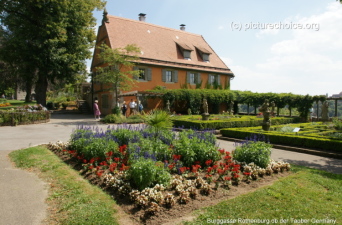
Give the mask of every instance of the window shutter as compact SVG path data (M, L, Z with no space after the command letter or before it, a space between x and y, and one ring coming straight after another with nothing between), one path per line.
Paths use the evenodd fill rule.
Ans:
M221 84L220 79L220 75L217 75L217 84L220 85Z
M186 82L189 83L190 83L190 72L187 72L186 78Z
M166 69L162 69L162 81L165 82L166 82Z
M152 69L151 68L148 68L146 69L147 75L146 79L147 77L147 81L151 81L152 79Z
M139 79L139 75L138 74L134 74L136 75L133 75L133 79L138 80ZM135 71L139 70L138 69L138 67L134 66L133 69Z
M173 70L174 82L177 83L178 81L178 72L176 69L174 72Z
M201 83L201 75L202 74L198 73L196 75L196 81L194 81L198 84Z

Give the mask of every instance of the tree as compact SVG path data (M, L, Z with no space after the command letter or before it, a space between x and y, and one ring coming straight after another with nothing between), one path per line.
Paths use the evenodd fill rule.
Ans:
M35 80L35 90L37 103L46 105L46 93L48 86L48 82L53 83L58 80L66 82L72 82L77 74L86 69L85 60L91 56L90 49L95 39L95 34L93 28L96 23L95 19L92 14L94 9L100 9L105 5L105 0L19 0L15 1L9 0L0 0L0 17L1 25L3 30L1 55L8 55L7 60L16 59L16 65L20 71L28 71L24 77L22 72L19 76L23 77L26 83Z
M112 89L117 99L120 90L122 91L129 90L135 84L137 79L133 79L139 75L139 70L132 70L136 63L139 59L138 55L141 52L139 47L133 44L128 45L124 48L120 48L112 49L103 43L100 47L101 51L99 55L100 60L104 63L101 67L96 67L96 75L94 79L99 82L106 84L111 84L111 87L108 89Z

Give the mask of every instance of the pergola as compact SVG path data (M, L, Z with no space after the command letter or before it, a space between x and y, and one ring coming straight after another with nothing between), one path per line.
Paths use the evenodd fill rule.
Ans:
M335 117L337 117L337 102L338 100L342 100L342 97L337 97L339 98L333 97L329 97L331 98L327 98L327 100L334 100L335 102Z

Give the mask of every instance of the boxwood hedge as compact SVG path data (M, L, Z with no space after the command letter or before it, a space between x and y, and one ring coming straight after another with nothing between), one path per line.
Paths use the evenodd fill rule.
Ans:
M281 144L291 146L301 147L314 148L325 150L329 150L338 151L342 152L342 140L327 137L326 134L332 133L335 131L322 130L323 134L319 129L315 132L314 130L318 128L313 128L310 133L309 130L308 124L297 124L294 126L303 128L304 133L300 131L297 133L288 133L290 132L283 133L275 131L263 131L260 127L238 128L231 128L221 129L222 136L235 138L244 139L252 134L263 134L267 136L272 144Z
M180 127L196 129L202 130L205 129L218 129L227 128L246 127L261 126L263 119L264 118L258 118L254 116L243 116L245 117L238 118L234 118L214 120L206 120L208 121L200 120L193 120L184 118L184 117L180 119L176 118L173 119L174 125L174 127ZM272 118L272 124L285 124L297 122L300 118L290 117L274 117L276 118Z

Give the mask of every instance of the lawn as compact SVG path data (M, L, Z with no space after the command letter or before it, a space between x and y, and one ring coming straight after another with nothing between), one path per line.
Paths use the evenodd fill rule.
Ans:
M342 216L341 212L342 202L342 175L333 174L315 169L310 169L305 167L293 166L294 175L282 178L270 186L258 189L254 192L226 201L223 201L217 205L200 210L195 213L198 217L193 221L185 224L212 224L214 220L218 224L222 224L230 222L238 223L253 224L253 223L248 223L248 219L256 224L259 219L259 224L267 224L267 220L271 224L273 219L273 223L294 224L299 224L301 219L308 224L327 224L335 219L337 224L342 223Z
M116 204L110 196L106 194L99 188L92 185L74 170L62 161L54 154L45 147L40 146L12 152L10 156L15 163L17 167L25 169L30 169L37 172L42 180L49 184L49 195L47 202L49 206L48 213L47 224L104 224L113 225L117 224Z

